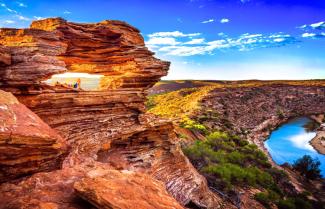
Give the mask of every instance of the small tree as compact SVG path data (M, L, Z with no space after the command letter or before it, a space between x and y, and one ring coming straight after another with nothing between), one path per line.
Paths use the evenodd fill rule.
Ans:
M304 155L303 157L294 162L293 167L293 168L299 172L300 172L300 174L308 179L315 179L323 177L321 176L319 167L321 163L320 162L318 159L312 159L311 156L307 155Z

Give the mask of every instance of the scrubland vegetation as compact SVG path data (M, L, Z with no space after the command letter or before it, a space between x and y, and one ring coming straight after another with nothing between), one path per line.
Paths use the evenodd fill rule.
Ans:
M301 209L322 208L322 205L316 203L308 199L308 192L297 195L287 194L284 188L289 181L289 178L285 172L275 168L270 164L266 155L255 145L251 144L235 135L231 135L225 132L215 131L210 132L201 124L192 120L185 127L193 130L200 131L206 135L206 139L202 141L197 141L192 145L183 148L184 152L199 171L202 174L208 179L209 186L229 196L236 194L237 188L256 188L263 192L255 194L255 199L267 208L271 208L272 205L277 205L279 209Z
M181 120L185 117L189 116L198 109L200 108L200 101L211 91L218 88L227 88L250 87L255 87L267 85L291 85L318 86L324 86L325 84L324 80L288 81L265 81L252 80L248 81L189 81L196 85L200 85L200 87L190 88L182 88L182 89L161 94L152 94L148 96L147 107L150 112L165 118L176 120ZM185 81L162 81L156 84L156 86L170 85L171 83L175 86L176 85L181 85ZM283 115L282 111L278 110L279 116Z
M216 120L220 119L217 113L211 110L195 111L200 110L200 101L207 96L209 92L217 88L226 88L249 87L268 85L286 85L284 84L309 86L318 85L324 85L324 81L320 80L312 81L269 81L265 82L259 81L231 82L210 82L206 81L204 86L193 88L186 88L161 94L154 94L148 97L147 107L150 112L165 118L173 119L180 127L199 133L205 136L205 140L197 141L189 146L183 147L183 151L201 174L205 176L210 187L215 191L222 193L228 198L239 196L237 192L239 188L246 189L254 188L262 191L258 193L253 197L267 208L274 208L275 205L280 209L301 209L324 208L321 204L309 199L310 193L306 192L299 194L295 194L289 191L291 185L287 173L272 166L263 151L259 150L257 146L237 136L217 130L211 130L202 124L206 120ZM311 177L310 179L317 178L317 162L306 158L296 162L293 168L307 178ZM230 130L233 128L231 123L227 121L222 121L222 124ZM283 117L283 111L278 108L277 113L279 117ZM196 115L196 121L191 119L191 115L200 112L200 115ZM314 124L310 124L307 128L314 129ZM186 136L179 137L186 139Z
M163 94L153 95L148 97L147 106L150 112L160 116L166 118L177 120L182 120L199 108L199 102L203 97L207 95L209 91L213 90L216 87L212 86L204 86L204 87L184 89Z

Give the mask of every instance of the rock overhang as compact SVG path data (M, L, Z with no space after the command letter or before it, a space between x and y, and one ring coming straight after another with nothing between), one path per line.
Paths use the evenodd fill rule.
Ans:
M0 79L2 86L10 87L29 86L43 86L42 81L46 80L56 74L71 72L99 74L106 77L101 81L102 90L129 88L138 88L147 89L154 85L162 76L166 75L169 68L170 63L154 58L152 53L145 46L143 38L140 34L139 30L122 21L110 20L106 20L99 23L72 23L60 18L49 18L44 20L34 21L28 29L0 29L0 49L5 48L11 55L11 63L1 55L0 59L0 63L6 63L11 65L3 67Z

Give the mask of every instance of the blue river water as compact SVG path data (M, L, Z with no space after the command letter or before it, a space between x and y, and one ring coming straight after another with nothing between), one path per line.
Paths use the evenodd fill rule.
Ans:
M313 158L317 158L321 163L320 167L322 176L325 177L325 155L320 154L310 145L309 141L316 136L316 132L307 132L303 126L312 120L306 117L301 117L299 118L293 119L284 124L277 129L272 132L268 140L265 141L265 146L269 152L274 161L279 165L287 162L291 164L296 160L304 155L309 155Z

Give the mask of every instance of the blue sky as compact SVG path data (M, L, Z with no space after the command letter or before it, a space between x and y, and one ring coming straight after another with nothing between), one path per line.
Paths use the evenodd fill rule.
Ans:
M24 0L20 1L10 0L0 0L0 27L28 27L31 21L43 18L60 16L70 21L83 22L96 22L108 19L123 20L140 29L149 48L156 52L156 56L162 59L172 61L170 73L165 79L203 79L226 80L257 79L325 79L325 1L321 0L185 0L108 0L104 1L94 0L90 1L82 0Z

